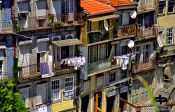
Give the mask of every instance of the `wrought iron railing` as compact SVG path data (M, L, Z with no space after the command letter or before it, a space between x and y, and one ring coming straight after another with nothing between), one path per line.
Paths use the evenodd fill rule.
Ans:
M136 73L146 70L153 69L157 68L156 67L156 59L150 59L152 60L147 60L149 61L139 63L139 62L134 64L133 67L133 72Z
M139 27L137 33L137 38L141 38L150 37L157 37L158 33L158 28L155 26L151 26L153 27L144 28L146 27Z
M98 42L101 41L109 39L109 32L95 31L97 32L89 32L88 35L88 43Z
M34 77L39 74L37 71L37 64L33 64L31 65L20 67L19 74L19 78L25 78Z
M120 26L118 29L117 34L118 39L119 38L121 38L129 36L136 36L137 30L137 25L135 24L131 24L129 25Z
M147 11L156 9L156 0L151 0L147 1L143 0L140 0L140 2L138 2L138 8L137 6L138 12L144 11Z
M78 13L70 13L68 14L62 14L52 15L40 16L28 17L24 18L24 17L19 19L18 17L17 20L17 30L18 32L22 30L31 29L37 29L45 27L47 28L48 27L54 27L67 26L76 25L80 25L81 23L82 14Z

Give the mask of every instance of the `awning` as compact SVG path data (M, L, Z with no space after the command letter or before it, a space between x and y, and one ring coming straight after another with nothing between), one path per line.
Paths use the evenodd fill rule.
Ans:
M76 38L77 39L69 39L57 41L53 41L52 43L59 47L64 46L78 45L82 44L82 42Z
M113 14L111 15L103 16L91 18L87 20L94 22L97 21L99 21L109 19L118 17L118 15L117 14Z

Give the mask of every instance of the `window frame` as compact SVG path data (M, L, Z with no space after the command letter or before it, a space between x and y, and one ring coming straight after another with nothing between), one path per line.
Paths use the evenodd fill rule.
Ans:
M70 99L74 97L74 84L75 86L74 79L75 79L74 76L67 76L69 77L65 77L64 80L64 99ZM65 91L66 85L66 79L68 78L72 78L72 90ZM70 98L69 96L67 97L65 96L65 92L73 92L72 96ZM70 81L69 82L70 84ZM70 88L70 85L69 86Z
M165 13L166 1L159 1L159 2L158 15L164 15ZM160 2L163 2L161 3L162 7L162 11L161 12L163 13L160 13Z
M174 28L172 27L168 28L166 30L166 45L172 45L174 42ZM173 42L169 43L168 42L170 37L173 39L171 41ZM172 32L171 33L167 31L172 29ZM171 34L171 36L167 36L170 35Z
M168 5L167 12L170 13L174 13L175 11L175 1L170 0L168 1ZM173 8L173 11L170 12L169 10L170 6Z
M51 89L50 89L50 92L51 92L51 99L52 101L56 101L61 99L61 79L60 78L55 78L51 80ZM53 90L52 88L53 86L52 86L52 82L54 82L54 81L59 81L58 85L59 84L59 88ZM53 98L53 93L55 96L58 96L58 97ZM54 92L55 91L55 92ZM58 91L58 92L57 91ZM56 93L57 92L57 93Z

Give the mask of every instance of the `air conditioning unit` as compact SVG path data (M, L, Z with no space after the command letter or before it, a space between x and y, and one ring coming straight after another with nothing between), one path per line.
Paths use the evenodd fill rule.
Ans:
M66 36L65 34L65 39L74 39L74 37L75 39L74 34L67 34Z
M52 41L56 41L61 40L61 35L59 36L54 36L52 37Z

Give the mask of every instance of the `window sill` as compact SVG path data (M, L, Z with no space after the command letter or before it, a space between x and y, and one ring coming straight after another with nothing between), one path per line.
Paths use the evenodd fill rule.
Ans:
M175 14L175 10L174 12L167 12L167 15Z
M165 13L161 13L163 14L158 14L158 16L165 16Z
M51 102L52 104L57 103L59 103L63 100L59 99L57 100L51 100Z

